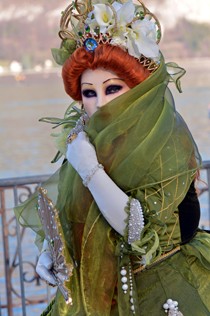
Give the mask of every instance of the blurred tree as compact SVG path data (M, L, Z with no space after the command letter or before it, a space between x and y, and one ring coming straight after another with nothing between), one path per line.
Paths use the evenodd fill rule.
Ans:
M36 63L42 63L51 57L50 47L59 47L60 43L60 39L57 35L59 27L59 10L66 7L66 0L59 1L55 0L48 1L44 0L29 0L16 0L13 4L7 0L1 0L0 7L1 13L5 10L10 13L11 19L6 16L0 18L0 41L1 45L0 56L0 60L9 61L16 60L23 63L24 68L33 67ZM181 19L172 30L165 27L163 39L160 44L161 48L168 57L185 57L208 56L210 49L210 24L201 24ZM14 17L19 8L24 10L28 8L36 8L39 7L40 11L33 19L29 20L27 14L23 17ZM152 6L163 13L164 5L168 0L144 0L145 4L149 7ZM54 14L57 10L58 14Z
M184 19L180 19L176 24L175 28L167 30L164 35L164 50L167 50L167 54L170 58L172 56L181 57L209 57L210 45L210 24L200 23L195 22Z

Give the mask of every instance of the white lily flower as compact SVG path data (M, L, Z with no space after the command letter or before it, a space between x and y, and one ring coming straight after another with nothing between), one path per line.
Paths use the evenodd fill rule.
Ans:
M136 21L132 24L132 28L133 30L138 32L141 31L141 33L155 41L156 41L156 30L155 23L146 17L142 20L138 20Z
M156 31L155 24L151 21L147 19L143 19L145 20L138 20L133 23L132 24L132 32L131 30L128 36L128 50L131 55L134 54L133 56L138 57L142 54L147 57L150 58L158 58L159 56L159 48L156 42Z
M94 4L94 9L92 12L94 15L96 21L100 27L100 31L101 33L105 33L107 31L107 27L111 24L113 23L113 13L112 9L108 6L104 4L96 4L95 6Z
M131 22L132 22L133 19L135 14L135 7L131 0L123 4L119 10L117 10L117 16L118 22L120 26L124 26Z
M114 1L113 6L116 11L117 15L117 34L114 35L113 42L118 43L116 42L120 43L119 45L124 47L126 45L126 41L128 30L127 24L131 22L133 20L135 12L135 7L132 2L132 0L129 0L129 1L123 4L123 5L115 2Z

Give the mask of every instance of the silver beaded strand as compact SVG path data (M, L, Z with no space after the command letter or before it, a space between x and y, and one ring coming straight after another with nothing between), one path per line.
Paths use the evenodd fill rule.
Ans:
M133 314L135 314L135 309L133 295L133 284L132 273L131 264L129 261L128 267L128 271L127 271L125 266L122 266L120 272L121 277L122 289L125 295L129 290L129 297L130 309ZM121 245L121 249L123 250L124 246L123 242ZM123 253L121 250L121 260L123 256Z

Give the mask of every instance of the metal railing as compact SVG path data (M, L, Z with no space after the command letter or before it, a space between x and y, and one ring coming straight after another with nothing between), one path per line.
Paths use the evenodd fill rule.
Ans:
M35 270L38 256L38 251L34 243L34 236L31 230L20 227L14 215L13 208L31 195L39 184L49 178L47 174L46 176L37 176L21 178L6 179L0 180L0 228L2 239L0 246L0 316L39 315L49 301L54 292L51 292L44 282L41 281ZM201 171L201 178L202 180L199 184L199 197L201 205L202 214L201 219L201 226L205 228L209 229L210 225L210 191L209 187L210 181L210 161L203 162L203 168Z
M0 228L2 239L0 246L0 316L39 315L42 309L44 309L50 300L51 293L49 287L40 279L35 270L36 265L38 258L38 250L34 244L34 239L35 237L32 231L26 228L22 228L17 222L13 209L17 205L27 199L35 190L38 184L49 178L49 176L38 176L22 178L16 178L0 180ZM38 306L40 306L40 310L38 313Z

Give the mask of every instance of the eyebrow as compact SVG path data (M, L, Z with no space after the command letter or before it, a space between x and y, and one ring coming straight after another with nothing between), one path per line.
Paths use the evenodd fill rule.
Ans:
M111 80L119 80L124 81L124 79L120 78L110 78L106 80L103 82L103 84ZM81 83L81 85L85 84L92 85L94 84L90 83L84 82L85 83Z
M103 83L103 84L111 80L118 80L125 81L121 78L112 78L105 80Z

